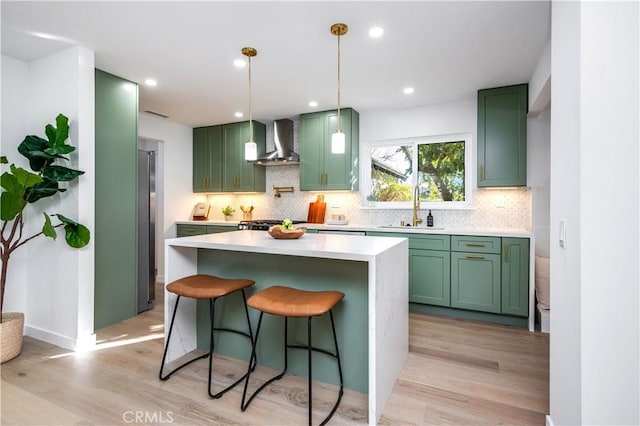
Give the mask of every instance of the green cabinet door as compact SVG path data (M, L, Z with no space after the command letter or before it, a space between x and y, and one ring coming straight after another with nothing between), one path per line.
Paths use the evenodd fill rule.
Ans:
M450 269L451 263L450 256L450 252L446 251L427 250L417 249L409 249L409 302L444 306L450 306Z
M502 290L501 313L520 316L528 316L529 284L529 239L523 238L502 238L503 247L502 258Z
M451 252L451 307L496 313L501 313L501 298L500 294L501 288L501 256L497 254L474 253L464 252Z
M359 114L351 108L341 109L340 118L340 126L345 135L345 154L332 154L331 149L331 136L337 128L337 114L336 110L301 115L299 128L300 170L300 190L358 190L359 119Z
M222 190L222 126L210 126L208 127L194 128L193 133L193 192L218 192Z
M526 152L528 91L526 84L489 89L478 90L478 137L477 150L478 172L478 187L526 186Z
M345 135L345 153L341 154L335 154L331 153L331 136L338 128L337 112L328 112L326 118L326 134L328 135L324 155L325 160L324 167L325 176L324 189L331 190L357 190L357 162L358 154L353 152L354 140L356 149L358 139L353 137L353 120L355 120L354 113L352 109L341 110L340 117L340 126Z
M138 130L138 86L134 83L97 69L95 74L95 223L92 232L92 243L95 247L94 296L94 328L98 329L137 315L137 282L138 278L137 251L138 224L137 219L137 152Z
M301 115L299 125L299 144L300 166L300 190L306 190L323 189L324 177L324 159L326 155L326 144L324 140L325 128L325 114L315 113Z
M223 159L223 177L222 190L226 192L264 192L266 187L266 172L265 167L248 162L244 158L244 145L249 139L249 122L242 122L223 125ZM254 139L258 146L258 155L265 153L266 143L266 128L264 124L253 121L254 131Z

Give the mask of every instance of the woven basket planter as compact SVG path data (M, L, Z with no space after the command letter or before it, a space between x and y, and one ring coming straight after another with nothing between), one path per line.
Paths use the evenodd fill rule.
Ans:
M24 313L2 313L2 321L0 324L0 363L4 363L16 357L20 354L23 339L24 319Z

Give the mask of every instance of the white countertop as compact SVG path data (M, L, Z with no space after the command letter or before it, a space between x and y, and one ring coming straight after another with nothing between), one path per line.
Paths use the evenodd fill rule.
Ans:
M360 261L372 261L376 256L407 240L400 238L362 236L313 234L307 233L298 239L288 240L273 239L266 231L252 231L244 230L221 233L201 235L171 239L166 240L167 245L177 247L186 247L274 254Z
M425 226L412 227L408 226L403 227L397 226L389 227L364 224L330 225L324 224L298 224L297 227L307 227L308 229L321 230L357 231L374 232L401 233L433 234L452 235L486 236L532 238L532 232L522 229L477 228L429 228ZM234 221L178 221L177 224L202 225L235 226L240 222Z

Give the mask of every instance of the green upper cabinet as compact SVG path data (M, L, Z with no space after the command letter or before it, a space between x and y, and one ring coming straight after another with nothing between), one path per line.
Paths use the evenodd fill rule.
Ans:
M222 191L222 170L221 163L223 145L222 140L222 126L210 126L208 127L195 128L193 131L193 192L218 192Z
M358 112L350 108L341 109L340 120L340 127L345 134L346 144L344 154L331 154L331 136L337 128L337 110L305 114L301 114L299 123L300 185L300 190L358 190L359 119Z
M502 251L502 313L507 314L528 317L529 283L529 240L525 238L505 238L502 239L503 246Z
M488 89L478 91L478 142L477 146L478 174L478 187L493 187L526 186L526 153L528 88L527 84Z
M223 175L222 190L226 192L265 192L266 186L266 171L265 167L248 162L244 158L244 145L249 139L249 122L242 122L223 125ZM258 155L263 154L266 149L266 127L263 123L252 121L253 125L254 139L258 147Z

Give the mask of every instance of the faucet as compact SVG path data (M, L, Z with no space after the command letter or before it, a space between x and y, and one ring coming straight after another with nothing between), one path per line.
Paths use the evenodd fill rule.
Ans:
M419 218L417 213L420 208L419 191L419 185L416 185L414 189L413 198L413 214L412 223L414 227L423 222L424 221L420 218Z

